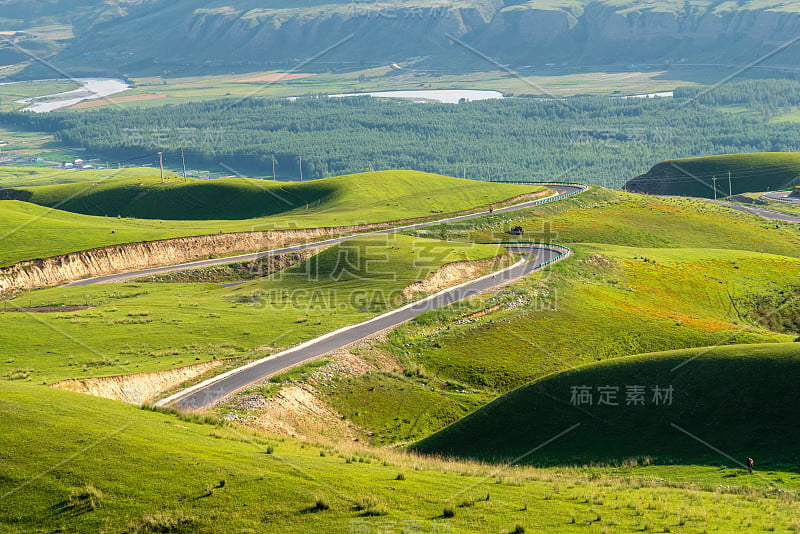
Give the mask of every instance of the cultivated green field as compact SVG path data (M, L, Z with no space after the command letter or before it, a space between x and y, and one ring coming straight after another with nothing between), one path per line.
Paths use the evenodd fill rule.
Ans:
M261 358L278 348L302 342L348 324L359 322L404 303L402 288L425 278L445 263L489 259L504 253L498 246L452 243L393 235L350 239L286 270L230 288L208 283L130 283L47 289L30 292L2 304L7 309L68 305L92 307L83 311L46 313L0 312L0 344L4 347L0 370L0 378L42 383L68 378L115 375L166 370L212 360Z
M341 532L416 529L458 532L531 532L644 531L699 532L706 530L780 530L797 529L798 504L795 492L776 494L765 488L768 479L780 479L786 486L797 487L796 475L777 470L749 478L725 459L722 467L636 466L549 470L437 462L384 451L317 445L198 423L82 395L3 381L0 385L0 413L7 430L2 453L16 461L0 463L0 526L8 533L64 531L121 533L180 532ZM30 454L31 443L36 443L37 454Z
M0 201L0 244L0 265L9 265L23 260L44 257L114 244L220 233L346 225L394 221L411 218L441 217L450 212L480 208L529 192L544 192L545 187L489 183L407 171L384 171L337 177L295 184L247 179L183 182L182 178L173 178L163 186L156 177L110 179L97 185L84 183L23 188L22 193L33 201L62 208L55 209L20 201ZM137 217L186 217L192 220L127 219L127 213L135 213ZM62 210L70 209L107 214L114 218L83 215ZM125 212L125 218L117 218L121 210Z
M703 348L642 355L582 366L540 379L508 394L413 447L420 452L499 461L509 460L530 453L521 461L526 463L619 462L626 458L648 456L656 463L701 463L742 467L746 456L759 458L760 471L798 471L798 429L793 416L799 409L792 384L800 378L800 343ZM574 425L580 425L548 446L532 449ZM781 489L783 480L772 480L766 475L760 475L763 481Z
M405 90L444 90L455 89L496 90L508 95L545 96L549 95L566 96L597 94L632 95L668 91L677 87L718 81L730 73L722 69L673 69L669 71L661 69L638 72L612 68L605 70L551 68L521 69L513 75L501 70L494 71L455 73L444 71L437 73L415 71L413 63L402 63L408 69L397 69L387 66L358 69L349 72L292 74L273 71L189 77L149 77L133 78L135 88L108 98L75 105L74 110L89 109L112 105L126 108L159 106L224 98L234 101L253 96L276 98L310 95Z

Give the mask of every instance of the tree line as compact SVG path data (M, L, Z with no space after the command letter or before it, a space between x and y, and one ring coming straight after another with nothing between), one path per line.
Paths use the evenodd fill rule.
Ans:
M381 169L412 169L478 179L509 180L578 180L616 188L661 160L682 157L756 151L796 151L800 149L800 123L770 121L776 113L800 104L800 81L776 79L731 83L714 88L678 88L674 98L619 98L604 96L583 96L564 99L512 98L455 104L421 104L369 97L329 98L218 100L150 108L104 109L79 113L59 112L45 114L11 113L0 115L0 123L23 129L51 132L65 144L83 147L119 161L162 150L169 161L176 161L182 151L192 166L223 165L243 174L270 176L274 160L279 176L299 176L301 159L305 179ZM727 110L725 105L744 107L751 111Z

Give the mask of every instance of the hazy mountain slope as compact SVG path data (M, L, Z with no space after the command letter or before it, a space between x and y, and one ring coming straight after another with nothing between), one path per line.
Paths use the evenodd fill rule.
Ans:
M487 61L451 41L448 36L465 40L486 55L505 61L541 64L550 62L591 63L660 62L685 60L730 63L749 62L800 34L800 1L759 0L732 2L701 0L690 4L676 1L536 0L520 3L509 0L402 0L387 2L366 2L311 0L286 2L246 0L191 0L171 3L165 0L123 0L88 6L80 0L0 0L1 16L18 22L0 21L0 31L56 19L75 24L76 38L61 55L62 62L85 64L90 57L93 65L120 68L123 72L168 70L193 67L233 67L294 65L304 58L320 56L310 63L320 70L333 65L400 61L414 57L430 57L438 63L443 59L459 63ZM796 64L800 57L789 47L770 60L776 64Z

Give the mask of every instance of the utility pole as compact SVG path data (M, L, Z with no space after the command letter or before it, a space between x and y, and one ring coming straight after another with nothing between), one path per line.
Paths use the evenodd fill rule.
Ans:
M729 196L732 196L731 176L731 171L729 169L728 173L729 191Z
M716 181L717 179L714 175L712 178L713 183L714 195L714 199L717 200L717 194Z
M488 181L490 182L492 181L491 176L491 172L490 165L487 165L487 171Z
M181 155L183 171L184 182L188 181L187 180L187 175L186 171L185 158L184 151L182 148L181 153Z
M164 181L164 177L163 160L163 152L158 152L159 159L160 165L160 170L161 182L163 185Z
M276 181L275 161L275 159L274 154L272 157L271 155L272 167L272 173L273 181Z
M464 166L462 166L462 178L465 179L466 179L466 167Z
M302 160L302 156L299 156L299 162L300 178L300 182L304 181L303 180Z

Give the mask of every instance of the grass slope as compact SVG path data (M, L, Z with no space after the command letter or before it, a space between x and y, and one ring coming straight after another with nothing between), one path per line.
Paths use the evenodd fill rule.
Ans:
M0 344L3 358L0 362L0 378L50 383L65 378L116 375L164 370L221 358L252 358L265 356L267 351L301 342L348 324L358 322L403 304L402 288L425 278L445 263L492 258L505 252L496 246L453 243L395 235L384 235L354 239L330 248L294 266L264 278L228 288L208 283L130 283L47 289L31 292L3 304L7 308L90 304L93 308L82 311L47 313L0 312Z
M800 344L768 344L704 348L643 355L583 366L547 377L512 392L416 445L415 450L428 453L497 460L526 455L524 462L579 462L619 460L629 457L649 456L661 461L684 463L692 461L742 462L748 455L760 459L760 463L796 470L800 436L795 415L800 412L794 385L800 377ZM574 387L588 386L594 403L576 405L571 396ZM639 385L646 387L641 404L626 403L626 388ZM600 404L598 389L607 386L619 388L613 405ZM673 389L671 404L653 401L655 386ZM576 428L546 446L536 447L577 424Z
M541 187L479 182L410 171L386 171L338 177L299 184L289 184L250 180L207 181L186 183L173 181L162 186L157 178L128 178L108 181L96 186L80 184L31 188L31 196L49 204L66 201L73 194L75 198L66 202L75 207L80 202L96 199L95 209L115 214L112 203L130 201L131 206L146 201L150 215L173 217L179 215L197 219L202 215L212 219L231 215L236 220L170 220L110 218L77 214L20 201L0 201L0 266L31 259L122 243L221 233L294 228L309 228L393 221L409 218L441 216L446 213L482 207L526 193L545 190ZM145 191L153 191L137 201L130 200L141 193L138 183L146 183ZM274 215L247 219L241 218L259 213ZM92 191L100 187L101 194L96 198Z
M747 192L784 189L800 180L800 153L788 152L737 154L670 160L659 163L644 175L634 178L627 183L627 190L648 193L715 198L713 186L716 177L717 197L723 197ZM730 171L731 175L730 189L727 178Z
M1 166L0 171L0 188L9 188L33 186L39 186L92 181L102 181L115 178L158 176L160 171L153 168L143 167L108 170L66 170L26 166ZM0 191L0 198L5 198L6 193Z
M482 242L520 239L566 244L590 243L649 248L703 248L744 250L796 257L800 257L800 228L789 224L777 229L773 221L699 200L680 198L660 198L593 187L588 192L559 202L544 204L533 209L511 214L501 214L455 224L445 224L416 231L417 235L442 239L460 239ZM527 230L522 238L511 237L506 231L514 225L522 226Z
M478 241L509 240L505 230L520 223L527 230L524 238L568 244L576 255L500 292L483 295L424 316L395 330L386 343L375 346L376 352L391 351L406 372L386 375L382 385L376 373L367 378L347 378L326 392L326 398L338 411L375 433L374 443L403 443L425 437L419 428L436 428L449 418L454 401L462 410L548 374L595 361L642 353L721 344L790 341L798 336L797 314L800 244L796 227L775 228L774 223L697 200L656 198L595 188L584 194L522 213L487 217L461 224L443 225L417 232L421 235ZM381 391L392 398L391 403L374 392Z
M217 220L246 219L282 214L307 215L308 210L318 214L330 214L358 210L358 216L370 219L377 214L400 219L435 213L453 212L489 204L532 191L531 187L467 180L413 171L380 171L327 178L299 183L288 183L240 178L208 180L191 179L187 181L174 176L166 185L154 178L116 178L88 187L84 184L73 184L15 189L16 199L87 215L118 216L148 219L190 220Z
M759 477L740 477L731 489L717 488L727 474L741 474L741 469L688 466L677 472L655 466L584 470L548 471L512 467L498 474L496 467L430 461L387 452L318 446L175 418L110 401L14 383L0 382L0 416L6 428L0 465L0 529L9 534L38 532L123 533L178 532L203 534L225 532L377 532L411 530L431 532L521 532L515 525L532 532L584 532L591 529L697 532L714 527L728 532L739 529L782 530L797 527L798 501L794 493L772 496L763 487L771 485ZM771 473L797 488L798 482L790 472ZM95 509L85 497L87 486L97 498ZM689 473L696 478L695 484L680 480Z
M769 312L791 296L799 285L800 260L747 252L690 249L670 250L584 245L575 247L574 259L554 266L552 270L525 279L504 294L475 299L469 308L455 306L394 330L389 336L394 350L402 359L415 363L444 378L502 392L552 372L594 361L646 352L720 344L789 341L797 336L797 324L784 331L790 335L772 333L767 327L779 327L768 320L782 318ZM499 309L474 320L466 319L470 314L496 305Z

